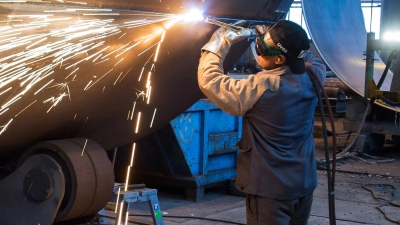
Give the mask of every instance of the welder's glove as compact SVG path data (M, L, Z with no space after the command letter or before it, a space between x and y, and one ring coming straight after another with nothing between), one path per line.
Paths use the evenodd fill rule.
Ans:
M260 35L265 33L268 29L268 27L264 25L257 25L256 24L255 29L257 32L257 34L261 34Z
M229 51L232 44L239 42L248 38L253 35L254 35L254 30L250 29L245 29L238 31L233 30L229 28L222 27L217 30L214 33L211 38L209 42L204 45L202 49L203 50L209 51L214 53L223 59L225 58Z

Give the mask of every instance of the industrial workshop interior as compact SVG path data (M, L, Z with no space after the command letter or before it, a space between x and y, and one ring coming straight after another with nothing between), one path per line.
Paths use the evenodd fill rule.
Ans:
M243 180L243 173L238 165L248 150L239 149L240 141L248 131L249 114L231 115L204 94L199 85L203 64L199 64L200 57L212 55L220 61L212 67L222 71L214 81L223 77L225 82L221 86L250 80L267 71L260 67L260 58L286 56L288 71L290 59L285 48L268 44L267 40L276 42L273 35L279 21L292 22L306 32L310 51L327 69L320 81L302 55L292 60L301 60L312 91L315 107L309 107L311 118L305 122L310 126L312 160L317 185L311 194L312 203L307 220L300 224L321 225L356 225L360 224L383 225L400 224L400 55L400 0L126 0L0 0L0 225L65 225L98 224L121 225L141 224L170 225L214 225L235 224L286 225L266 219L256 223L247 219L253 215L250 199L269 199L279 203L273 197L258 195L239 185L237 177ZM264 181L273 189L280 177L272 179L262 170L253 171L246 174ZM229 52L222 57L209 49L210 44L226 44ZM267 56L259 51L260 43L278 52ZM262 207L256 200L257 218L261 218L269 206ZM293 169L285 171L284 176L307 176ZM264 105L266 111L278 111L275 104ZM275 91L271 88L260 93L264 96ZM230 42L232 37L243 37L240 41ZM276 103L288 101L280 98ZM227 31L227 36L217 36Z

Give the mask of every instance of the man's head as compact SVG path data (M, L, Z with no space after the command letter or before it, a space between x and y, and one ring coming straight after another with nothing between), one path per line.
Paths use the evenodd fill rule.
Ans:
M309 42L308 37L306 33L302 27L295 23L291 21L285 20L280 20L273 25L269 28L263 33L257 37L255 42L256 46L256 51L259 56L258 58L259 66L265 69L273 69L284 65L288 65L292 68L290 64L293 59L301 58L302 51L309 49Z

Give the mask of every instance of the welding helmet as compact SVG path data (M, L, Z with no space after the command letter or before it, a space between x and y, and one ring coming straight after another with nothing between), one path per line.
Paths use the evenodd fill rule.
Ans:
M291 21L285 20L280 20L274 24L270 27L262 34L256 37L255 42L255 47L257 55L278 55L283 54L286 58L286 63L290 68L293 73L298 74L305 72L305 66L303 56L306 50L308 50L310 46L308 37L304 29L299 25ZM276 49L266 41L271 38L278 48Z
M282 54L291 58L302 58L303 52L310 48L309 40L306 32L301 26L294 22L287 20L280 20L272 25L267 31L268 36L265 36L264 43L267 39L271 39L282 52Z
M268 43L266 40L271 39L270 35L268 31L267 30L264 34L260 34L256 36L255 41L255 49L258 56L263 56L280 55L284 53L279 49L274 48L274 46Z

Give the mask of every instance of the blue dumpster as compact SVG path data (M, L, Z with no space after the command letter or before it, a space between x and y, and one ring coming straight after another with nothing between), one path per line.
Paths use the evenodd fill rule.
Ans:
M159 187L163 186L168 187L180 188L185 190L186 199L197 201L203 197L205 187L212 186L223 182L227 182L236 177L236 163L238 151L236 145L241 136L241 128L242 118L229 115L225 113L208 99L201 99L165 126L136 142L136 150L134 164L131 173L131 181L135 183L144 183L148 186ZM118 154L123 155L120 151L124 149L130 149L130 146L125 146L118 150Z

